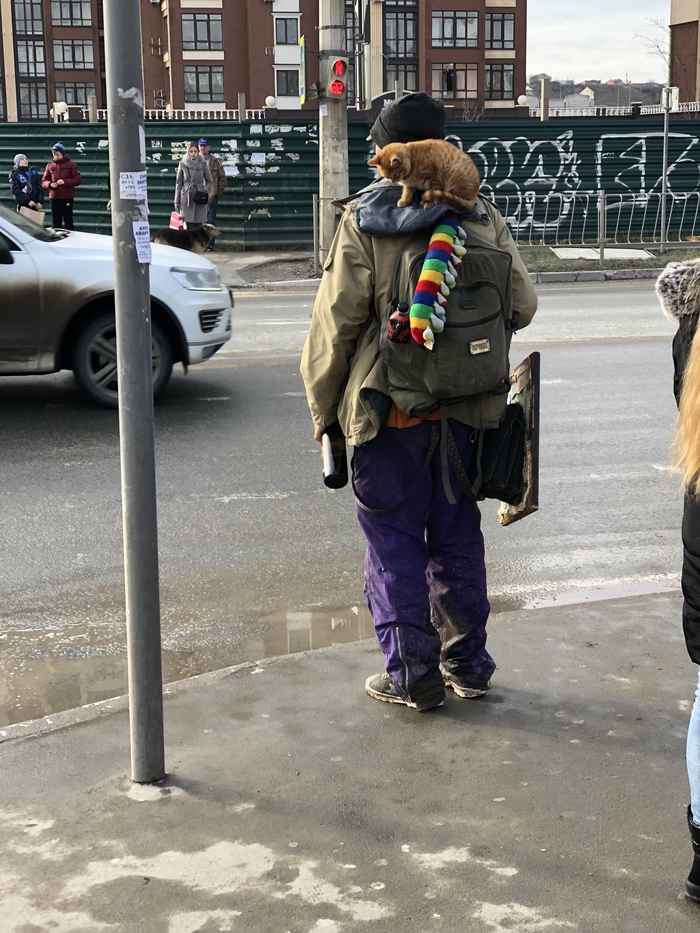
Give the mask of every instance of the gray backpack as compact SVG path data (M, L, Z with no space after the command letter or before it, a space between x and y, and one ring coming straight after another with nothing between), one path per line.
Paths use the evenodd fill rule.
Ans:
M512 258L509 253L485 241L472 229L474 225L467 222L466 253L445 307L446 321L444 331L435 335L435 347L431 352L410 337L403 343L389 339L391 316L399 306L409 309L427 252L426 232L411 240L399 259L395 269L391 301L382 313L380 333L380 351L387 368L390 396L400 410L414 416L445 409L472 396L487 393L505 394L510 387L508 352L515 321L512 304Z

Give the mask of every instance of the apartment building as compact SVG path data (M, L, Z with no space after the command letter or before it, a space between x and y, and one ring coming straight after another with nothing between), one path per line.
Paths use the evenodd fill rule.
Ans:
M670 25L669 84L679 88L681 102L700 100L700 50L699 37L700 15L700 0L671 0Z
M299 94L302 78L300 38L305 37L307 102L304 110L319 106L313 92L318 79L318 0L141 0L145 101L147 109L217 111L237 108L239 94L245 94L248 108L263 108L266 98L274 96L279 111L301 110ZM363 109L374 99L398 86L405 90L424 90L458 109L511 109L526 87L525 66L527 0L346 0L346 45L350 60L350 105ZM76 107L86 107L89 96L96 96L98 109L106 107L103 0L0 0L1 51L0 120L25 121L48 119L52 102L59 100Z

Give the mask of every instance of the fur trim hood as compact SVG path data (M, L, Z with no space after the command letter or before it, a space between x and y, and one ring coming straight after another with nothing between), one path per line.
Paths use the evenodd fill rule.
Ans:
M658 278L656 284L656 292L665 316L672 322L679 322L683 317L692 315L700 310L700 260L685 261L669 263Z

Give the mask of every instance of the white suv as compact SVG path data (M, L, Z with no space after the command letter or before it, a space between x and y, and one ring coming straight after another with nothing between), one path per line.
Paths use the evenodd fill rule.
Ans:
M117 406L117 376L112 238L108 236L43 228L0 205L0 375L44 374L70 368L82 389L98 403L112 408ZM231 337L232 293L221 282L217 267L201 256L168 246L152 245L153 261L150 267L154 395L160 394L168 383L174 363L182 362L185 367L210 359Z

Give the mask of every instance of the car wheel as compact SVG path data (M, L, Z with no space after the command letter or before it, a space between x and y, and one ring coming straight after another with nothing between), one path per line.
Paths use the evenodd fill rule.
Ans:
M118 395L115 315L107 312L87 322L79 333L73 357L73 368L76 379L81 389L101 406L114 408L118 407ZM152 322L152 361L154 398L164 390L171 376L173 365L173 351L170 341L164 331L156 322Z

